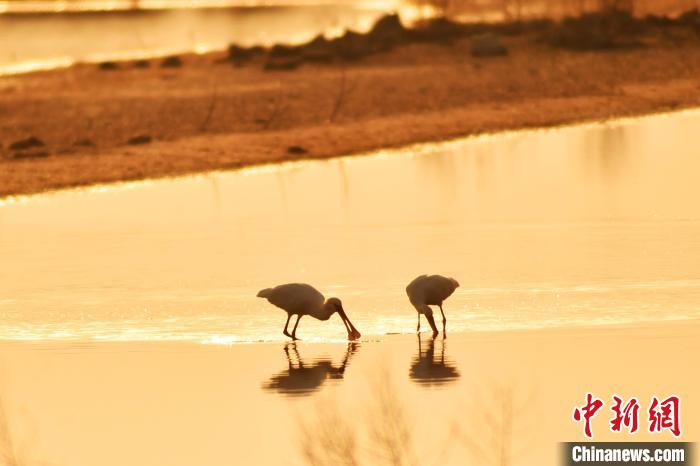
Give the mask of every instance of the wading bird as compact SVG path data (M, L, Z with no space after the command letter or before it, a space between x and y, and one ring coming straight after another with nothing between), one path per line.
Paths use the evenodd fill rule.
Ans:
M283 334L295 340L297 327L302 316L307 315L323 321L328 320L334 313L338 313L348 332L348 340L355 340L360 338L361 334L353 325L348 318L338 298L330 298L326 301L320 292L308 284L302 284L292 283L264 289L258 292L257 297L265 298L272 304L282 309L288 313L288 317L284 327ZM288 325L292 315L299 316L290 335L288 331Z
M433 331L433 336L437 336L439 332L437 330L430 305L435 305L439 306L443 320L443 334L446 330L446 318L442 306L443 301L453 294L459 284L455 279L436 275L421 275L415 279L407 286L406 291L411 303L416 309L418 313L418 319L417 332L420 332L420 315L424 314Z

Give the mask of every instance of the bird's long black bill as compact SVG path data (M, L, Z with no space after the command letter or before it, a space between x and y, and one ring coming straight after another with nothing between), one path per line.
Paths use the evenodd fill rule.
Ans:
M347 316L342 307L338 312L341 318L344 322L348 331L348 336L350 340L354 340L360 338L361 336L360 332L356 329Z

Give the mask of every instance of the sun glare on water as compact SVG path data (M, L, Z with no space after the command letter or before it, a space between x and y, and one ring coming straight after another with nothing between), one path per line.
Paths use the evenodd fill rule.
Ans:
M270 1L248 0L233 1L229 0L105 0L99 1L0 1L0 13L25 13L48 12L58 13L67 12L111 11L140 10L196 9L207 8L257 7L309 5L316 5L323 2L318 2L311 0L274 0ZM352 3L374 8L386 8L396 6L396 3L389 0L369 0Z

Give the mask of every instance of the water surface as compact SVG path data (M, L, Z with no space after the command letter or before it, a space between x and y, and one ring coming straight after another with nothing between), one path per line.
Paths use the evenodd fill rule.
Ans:
M461 286L445 307L452 332L617 324L700 318L700 187L697 182L700 165L695 142L700 112L686 112L618 122L494 135L388 151L367 156L269 166L193 177L61 192L11 200L0 206L0 339L149 340L186 340L212 342L281 340L285 314L255 296L259 289L287 282L308 282L328 296L339 296L357 327L367 336L415 331L416 314L405 296L404 286L419 273L439 273L457 278ZM342 322L335 318L326 323L303 319L298 334L301 338L331 340L344 338Z
M389 4L300 4L292 6L243 6L227 8L178 9L58 13L14 14L0 15L0 74L17 73L71 65L77 62L140 58L186 52L203 52L225 49L231 42L243 45L270 45L278 43L299 43L307 41L319 34L338 35L349 29L360 31L367 31L377 18L394 6Z
M392 444L402 456L422 465L537 466L559 464L559 441L581 441L582 427L571 420L572 409L583 404L587 390L609 403L613 394L640 399L640 429L634 441L674 441L671 433L647 434L644 412L652 396L678 395L683 399L682 429L684 441L696 441L700 432L700 406L695 401L700 385L696 372L687 369L700 349L699 321L638 327L457 334L431 341L425 334L419 343L415 335L387 336L353 345L345 343L270 343L243 345L202 345L186 343L149 343L1 342L2 382L0 389L0 419L11 434L0 438L0 452L14 446L24 464L48 464L57 466L250 465L309 465L303 450L309 445L324 449L333 438L341 445L353 437L358 465L391 464L376 432L404 431L406 435ZM596 441L629 441L629 435L609 432L609 404L592 420Z

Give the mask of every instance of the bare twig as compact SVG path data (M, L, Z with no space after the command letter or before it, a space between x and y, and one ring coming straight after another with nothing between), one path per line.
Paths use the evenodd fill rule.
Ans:
M212 94L209 107L205 118L200 127L200 132L206 131L214 111L217 102L218 94L218 84L215 83Z
M345 96L346 90L346 82L347 80L345 67L343 67L341 71L341 79L339 92L336 98L334 106L332 111L328 119L329 124L333 122L338 114L342 105Z
M0 464L10 466L19 466L21 463L18 458L7 418L5 405L0 397Z
M316 411L316 418L312 421L300 422L301 442L301 451L306 463L311 466L359 466L357 455L357 441L355 429L345 420L335 404L329 401L318 403Z

